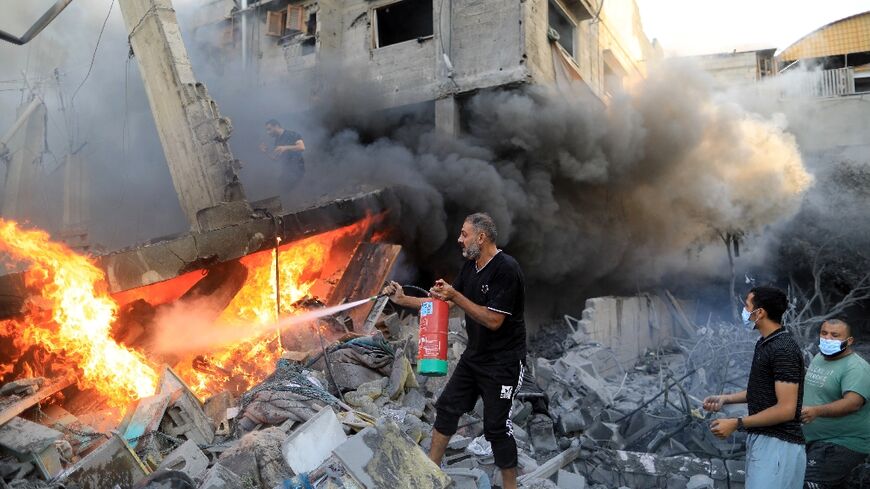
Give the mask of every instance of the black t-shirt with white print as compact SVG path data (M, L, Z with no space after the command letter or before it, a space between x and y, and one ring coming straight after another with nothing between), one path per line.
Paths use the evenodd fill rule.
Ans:
M480 324L466 314L466 328L468 335L468 344L462 358L482 363L511 363L525 359L526 349L526 334L524 318L525 287L523 274L516 260L500 250L482 269L477 270L475 260L467 260L453 284L454 288L474 303L506 315L503 323L497 330L493 331Z

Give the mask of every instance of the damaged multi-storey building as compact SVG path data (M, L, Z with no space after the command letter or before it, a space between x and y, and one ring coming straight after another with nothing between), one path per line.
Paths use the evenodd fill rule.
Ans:
M427 110L440 130L453 135L461 131L463 100L477 91L532 83L564 86L578 80L599 99L604 100L627 78L645 75L648 62L661 58L661 48L644 35L635 2L606 2L587 0L476 1L470 2L428 0L374 1L278 1L238 2L222 0L197 2L198 7L189 20L190 43L207 54L213 70L241 68L245 86L262 88L297 87L304 92L293 97L301 104L318 100L321 84L314 81L320 76L342 76L337 65L362 69L380 93L383 109L420 104Z

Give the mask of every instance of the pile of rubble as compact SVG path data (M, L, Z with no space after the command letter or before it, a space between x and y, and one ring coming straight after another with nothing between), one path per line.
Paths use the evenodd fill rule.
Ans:
M237 399L226 391L201 402L170 368L164 368L156 395L136 401L116 429L101 433L56 405L26 409L0 427L0 487L126 488L130 487L251 488L399 488L438 487L483 488L500 485L500 476L483 433L482 404L463 417L440 468L426 457L435 416L434 403L449 378L419 376L415 372L418 324L416 315L382 314L372 335L348 335L325 349L286 353L271 376ZM582 326L570 320L561 330L547 336L560 344L545 356L529 356L527 373L512 410L513 431L519 447L520 481L525 487L596 488L641 487L743 487L742 439L717 440L710 434L700 400L705 395L743 386L754 338L730 326L700 328L690 337L674 338L630 364L608 347L592 342ZM462 318L450 319L449 362L454 366L467 343ZM0 408L39 389L38 380L1 388Z

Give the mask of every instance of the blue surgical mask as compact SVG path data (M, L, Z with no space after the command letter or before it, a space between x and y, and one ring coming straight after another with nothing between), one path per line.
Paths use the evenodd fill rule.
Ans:
M820 351L823 355L830 356L834 356L842 352L846 348L847 342L833 339L820 338L819 343L819 347Z
M756 325L755 322L750 319L751 315L757 310L749 311L744 307L742 311L742 317L743 325L748 329L754 329Z

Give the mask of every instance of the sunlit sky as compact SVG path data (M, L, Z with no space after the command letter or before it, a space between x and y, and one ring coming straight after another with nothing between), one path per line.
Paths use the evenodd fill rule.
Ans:
M637 0L645 32L650 39L657 38L665 50L666 55L691 55L738 50L769 48L783 49L808 33L830 22L852 15L870 10L870 0L689 0Z

